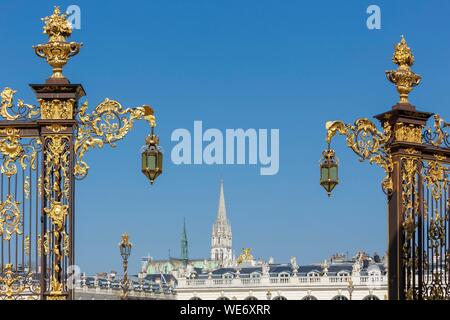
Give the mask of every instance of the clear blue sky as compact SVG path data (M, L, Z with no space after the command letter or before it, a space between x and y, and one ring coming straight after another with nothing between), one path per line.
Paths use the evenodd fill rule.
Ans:
M149 103L155 107L158 119L158 131L167 156L174 145L169 138L175 128L193 128L193 120L202 120L205 128L280 128L280 170L277 176L260 176L257 166L175 166L166 157L164 173L152 188L140 171L139 150L147 133L147 126L141 122L117 148L91 151L87 157L91 170L86 180L77 183L76 223L77 263L89 273L121 268L117 246L121 233L128 231L134 244L130 267L137 272L140 258L148 253L156 258L167 258L169 248L173 255L179 255L183 218L186 217L191 257L209 257L211 227L217 210L220 177L224 178L227 209L232 225L236 254L243 247L252 247L254 256L284 261L294 254L300 263L321 261L333 253L360 250L383 253L386 247L386 200L380 188L383 172L379 168L359 163L342 139L334 145L341 160L341 183L329 200L318 182L318 161L325 144L324 124L327 120L340 119L351 122L358 117L369 117L387 110L398 100L395 89L385 78L384 71L395 67L391 62L393 47L403 33L416 56L415 71L423 76L423 83L412 94L411 100L419 109L441 113L445 117L450 103L449 82L450 30L447 23L450 12L449 1L211 1L60 1L61 8L77 3L82 10L82 30L75 30L72 40L85 43L81 53L70 61L64 72L73 83L82 83L86 89L91 108L106 97L117 99L128 107ZM45 42L40 18L51 13L55 1L17 1L1 2L0 87L10 86L20 91L17 95L29 102L35 98L26 84L43 82L51 72L46 63L34 55L31 45ZM366 27L366 9L369 4L378 4L382 11L382 30L369 31Z

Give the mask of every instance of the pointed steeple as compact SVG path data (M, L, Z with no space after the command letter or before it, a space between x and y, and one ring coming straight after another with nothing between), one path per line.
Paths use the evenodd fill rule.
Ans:
M227 222L227 217L225 204L224 193L224 186L223 179L221 180L220 191L219 204L218 208L217 217L217 221Z
M230 222L228 221L225 204L224 191L224 187L223 180L221 180L220 188L219 203L216 220L214 224L212 229L211 248L211 259L215 261L220 261L222 265L230 265L232 258L232 234Z
M188 242L186 228L186 223L184 218L183 225L183 229L181 239L181 259L187 261L188 259Z

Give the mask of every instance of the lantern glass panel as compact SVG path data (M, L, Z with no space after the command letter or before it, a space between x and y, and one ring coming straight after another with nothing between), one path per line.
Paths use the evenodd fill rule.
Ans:
M338 169L336 164L332 164L330 167L329 172L329 179L332 181L338 181Z
M329 174L329 170L328 166L324 165L322 165L321 168L321 182L326 182L328 180Z

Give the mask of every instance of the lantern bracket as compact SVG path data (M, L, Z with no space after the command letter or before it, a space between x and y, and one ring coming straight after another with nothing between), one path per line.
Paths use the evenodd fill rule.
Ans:
M370 164L377 164L386 172L382 182L382 189L384 193L388 195L392 193L393 189L392 173L393 169L393 163L389 146L392 139L392 135L391 126L388 121L384 122L382 131L378 130L375 124L367 118L360 118L355 121L354 125L346 124L341 121L331 121L326 123L326 128L327 132L326 141L329 147L334 136L338 134L346 136L346 142L348 147L359 156L360 161L368 160Z
M77 118L78 124L78 130L75 143L76 162L74 169L74 175L77 180L81 180L87 176L89 170L89 166L83 159L87 151L96 147L101 148L106 144L115 147L117 141L121 140L132 130L135 120L146 120L149 124L151 128L151 135L155 136L153 132L156 124L153 108L147 105L133 108L123 108L119 101L106 99L97 106L91 114L87 114L88 103L86 102L80 107Z

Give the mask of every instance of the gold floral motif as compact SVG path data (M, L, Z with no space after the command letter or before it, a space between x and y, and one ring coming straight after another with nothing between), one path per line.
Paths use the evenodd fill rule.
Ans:
M347 145L360 157L360 161L369 160L369 163L373 164L374 163L383 168L385 172L385 176L382 182L382 189L386 194L390 194L393 189L393 184L391 175L393 170L393 164L389 149L387 145L391 138L391 127L388 122L385 122L383 126L383 132L379 131L373 122L366 118L361 118L356 120L354 125L346 124L340 121L327 122L326 126L327 132L326 140L329 145L333 137L338 133L346 136Z
M394 133L395 131L395 140L398 141L405 142L418 143L422 143L422 128L423 127L412 124L396 123Z
M401 41L395 47L395 51L392 59L393 63L398 65L398 69L394 70L386 71L386 75L389 81L395 84L398 91L400 95L400 99L399 103L404 104L409 104L408 97L409 93L414 89L412 88L419 84L421 80L421 76L418 75L411 71L411 67L414 62L414 57L411 52L411 50L408 46L404 37L402 35Z
M76 179L83 179L88 173L89 167L83 158L87 151L95 147L102 148L106 143L115 148L115 143L125 137L132 128L135 120L144 119L148 121L151 127L155 127L156 125L153 109L149 106L145 106L133 108L124 109L118 101L107 99L99 104L91 114L86 114L88 105L85 102L80 108L78 115L80 123L75 143L75 150L77 158L74 170Z
M70 22L68 21L65 13L61 13L59 7L55 7L53 14L43 19L44 23L44 31L49 37L47 44L41 44L34 47L36 53L40 58L45 58L48 64L52 67L53 71L52 78L64 78L62 71L63 68L71 57L79 53L82 44L74 42L67 42L66 40L72 33L72 27Z
M41 119L73 119L73 112L75 100L73 99L62 100L58 99L47 100L45 99L38 99L41 107Z
M8 193L7 199L0 203L0 235L4 236L3 240L10 241L12 234L22 234L21 227L21 213L19 207L19 202L13 200L12 195Z

